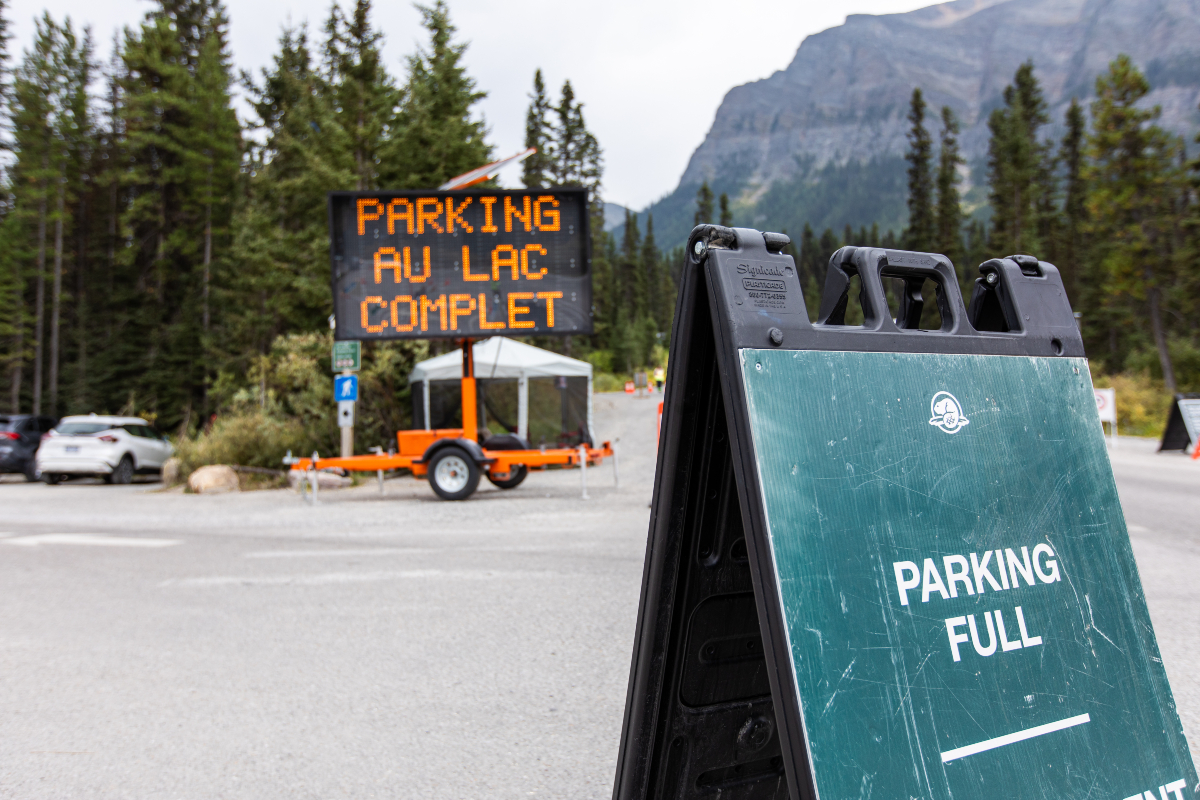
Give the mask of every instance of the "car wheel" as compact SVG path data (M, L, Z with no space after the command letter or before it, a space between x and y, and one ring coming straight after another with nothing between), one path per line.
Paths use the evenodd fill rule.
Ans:
M131 483L134 473L134 466L131 456L125 455L120 461L113 471L108 477L108 482L114 484L127 484Z
M26 466L23 472L25 478L27 482L36 482L39 478L39 473L36 466L36 463L32 458Z
M61 481L62 477L61 475L50 473L42 473L41 478L44 483L52 486L57 484Z
M517 487L524 481L528 474L528 469L524 464L512 466L505 479L500 479L492 476L491 472L486 473L487 479L495 486L501 489L511 489Z
M428 475L431 486L437 495L445 500L463 500L473 494L479 483L480 469L468 453L458 447L446 447L435 454L429 465Z

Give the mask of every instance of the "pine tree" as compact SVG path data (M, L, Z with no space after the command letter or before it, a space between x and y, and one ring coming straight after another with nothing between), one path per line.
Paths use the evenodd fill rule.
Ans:
M407 132L415 155L420 152L421 161L413 165L396 163L397 152L384 147L390 130L397 125L396 115L401 96L383 65L381 50L382 35L370 22L370 0L357 0L352 15L347 20L337 4L333 4L325 28L324 79L332 94L332 104L337 122L349 139L356 177L355 189L362 191L379 187L381 183L409 188L431 188L438 184L412 184L412 180L429 180L430 161L439 162L439 155L425 151L438 145L434 140L440 120L428 119L445 110L431 102L427 58L422 52L409 58L410 82L408 101L411 105ZM445 37L440 44L444 47L453 28L440 16L437 23L446 23ZM459 53L439 51L435 57L448 55L455 63ZM422 9L428 29L430 9ZM460 87L446 85L447 93Z
M450 178L483 165L492 159L492 147L485 142L486 126L482 121L472 119L472 107L487 95L476 90L475 80L468 76L461 62L467 47L466 43L457 44L452 41L456 29L450 21L448 8L443 0L438 0L432 7L418 6L430 40L429 47L408 59L408 75L395 136L387 149L388 169L382 175L395 177L387 184L403 188L435 188Z
M124 405L131 411L150 409L168 428L188 416L192 407L203 402L208 373L202 322L205 231L226 226L232 209L232 182L238 170L239 130L232 108L226 37L227 20L219 3L199 1L164 5L149 14L141 29L127 37L122 56L126 72L122 79L124 138L127 168L124 179L132 197L121 216L121 227L134 246L121 249L119 259L122 276L115 291L118 337L107 350L110 392L126 394ZM108 403L119 404L121 399L110 393Z
M937 177L936 251L946 255L957 267L961 276L964 271L960 264L962 252L962 223L963 217L958 185L962 181L957 168L966 162L961 156L958 143L959 123L953 111L944 105L941 112L942 119L941 144Z
M1181 141L1155 124L1161 108L1141 109L1136 104L1150 92L1149 82L1124 54L1110 64L1109 70L1096 78L1096 98L1091 107L1093 123L1087 142L1088 161L1083 177L1087 184L1087 232L1092 241L1104 243L1103 254L1091 261L1084 301L1083 331L1091 353L1098 353L1107 338L1110 348L1105 360L1110 371L1121 371L1127 354L1138 342L1129 332L1149 323L1150 345L1157 353L1167 391L1176 391L1175 371L1169 347L1167 316L1171 309L1170 294L1178 279L1175 233L1180 223Z
M31 404L34 414L41 414L45 355L45 293L48 217L62 152L55 132L61 76L56 58L60 45L58 27L47 14L35 22L34 46L26 55L15 77L13 88L13 111L14 147L18 157L12 169L15 211L24 244L16 255L17 272L14 290L16 295L14 356L12 362L13 411L20 407L24 362L27 357L24 272L20 265L32 262L34 287L33 378Z
M554 156L552 149L553 128L550 119L551 108L546 92L541 69L536 69L534 78L533 91L526 117L525 148L536 148L537 152L522 161L522 182L525 187L531 189L545 188L549 185Z
M697 208L694 219L694 224L697 225L711 223L713 219L713 202L714 198L713 193L706 179L698 190L696 198Z
M554 185L580 187L588 190L593 216L599 213L602 220L602 204L600 193L603 165L601 150L595 137L587 128L583 113L583 104L575 100L574 91L569 80L564 82L561 92L560 101L554 109L555 116L554 137L551 145L552 159L551 177ZM603 228L602 221L598 228Z
M719 225L726 227L733 227L733 216L729 204L729 199L727 193L721 193L719 200Z
M639 290L644 288L640 275L643 269L641 261L641 238L638 227L636 215L626 209L620 253L620 263L618 275L619 297L620 308L628 320L633 321L640 319L644 313L645 295Z
M1078 302L1078 278L1084 250L1083 227L1086 223L1086 186L1083 180L1084 156L1083 150L1086 131L1086 125L1083 109L1074 97L1066 114L1066 130L1060 146L1059 159L1065 170L1063 178L1065 193L1062 211L1063 221L1060 244L1056 259L1065 287L1073 305Z
M251 151L251 168L233 225L234 245L219 293L226 307L223 340L227 368L244 374L254 359L269 353L276 338L288 332L318 329L330 312L326 191L354 189L360 180L352 137L342 128L333 103L336 95L314 66L305 28L283 30L272 68L263 71L262 84L251 89L259 127L264 133L264 145Z
M924 124L926 105L920 88L914 88L911 98L908 119L911 126L907 135L909 146L904 158L909 162L908 174L908 200L909 222L906 237L907 249L919 251L930 251L936 248L936 233L934 207L933 177L931 168L932 152L932 140Z
M646 231L642 244L641 261L645 278L647 303L649 316L654 321L656 332L670 332L673 317L675 300L675 291L670 272L656 243L652 215L647 215Z
M995 252L1037 254L1046 244L1041 237L1052 232L1054 208L1053 164L1049 144L1038 141L1038 131L1048 120L1045 101L1039 84L1034 74L1032 61L1027 61L1018 68L1013 83L1004 90L1004 107L995 109L989 118L990 137L988 155L989 197L992 209L992 247Z

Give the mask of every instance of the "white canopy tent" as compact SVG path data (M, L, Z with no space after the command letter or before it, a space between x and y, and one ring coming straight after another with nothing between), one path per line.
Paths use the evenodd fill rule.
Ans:
M518 435L528 440L528 380L532 378L587 377L587 434L595 441L592 423L593 366L589 363L502 337L493 337L473 344L475 377L479 380L514 379L518 380ZM416 364L409 376L409 383L422 383L424 429L430 429L430 384L434 381L460 380L462 376L462 351L453 351Z

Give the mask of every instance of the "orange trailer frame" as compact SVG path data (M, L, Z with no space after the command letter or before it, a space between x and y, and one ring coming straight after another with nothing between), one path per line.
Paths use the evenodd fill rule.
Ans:
M478 424L472 341L464 338L461 342L463 353L463 376L461 380L462 428L397 431L397 450L393 453L382 453L344 457L295 459L291 470L300 470L338 468L349 471L376 472L384 470L409 469L414 477L427 476L429 464L438 451L448 446L458 446L472 456L482 472L487 472L491 479L502 481L510 477L514 469L523 466L531 471L541 471L549 467L576 468L585 460L588 465L596 465L614 454L610 441L604 441L600 447L554 448L519 450L487 450L478 444Z

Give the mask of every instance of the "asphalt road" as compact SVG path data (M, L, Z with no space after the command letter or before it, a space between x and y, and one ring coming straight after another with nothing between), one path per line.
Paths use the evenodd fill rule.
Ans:
M322 493L320 506L309 507L287 490L204 497L159 491L156 486L30 485L7 479L0 495L0 798L176 798L505 797L606 798L611 795L642 568L653 465L655 400L606 395L596 397L597 434L621 439L620 487L609 465L588 471L590 500L581 500L578 471L534 474L517 490L502 493L487 484L469 503L438 502L426 484L406 478L387 481L382 498L375 484ZM1200 463L1156 454L1144 441L1122 440L1113 462L1163 655L1193 749L1200 743L1200 681L1190 667L1200 656L1200 633L1194 611L1200 598Z

